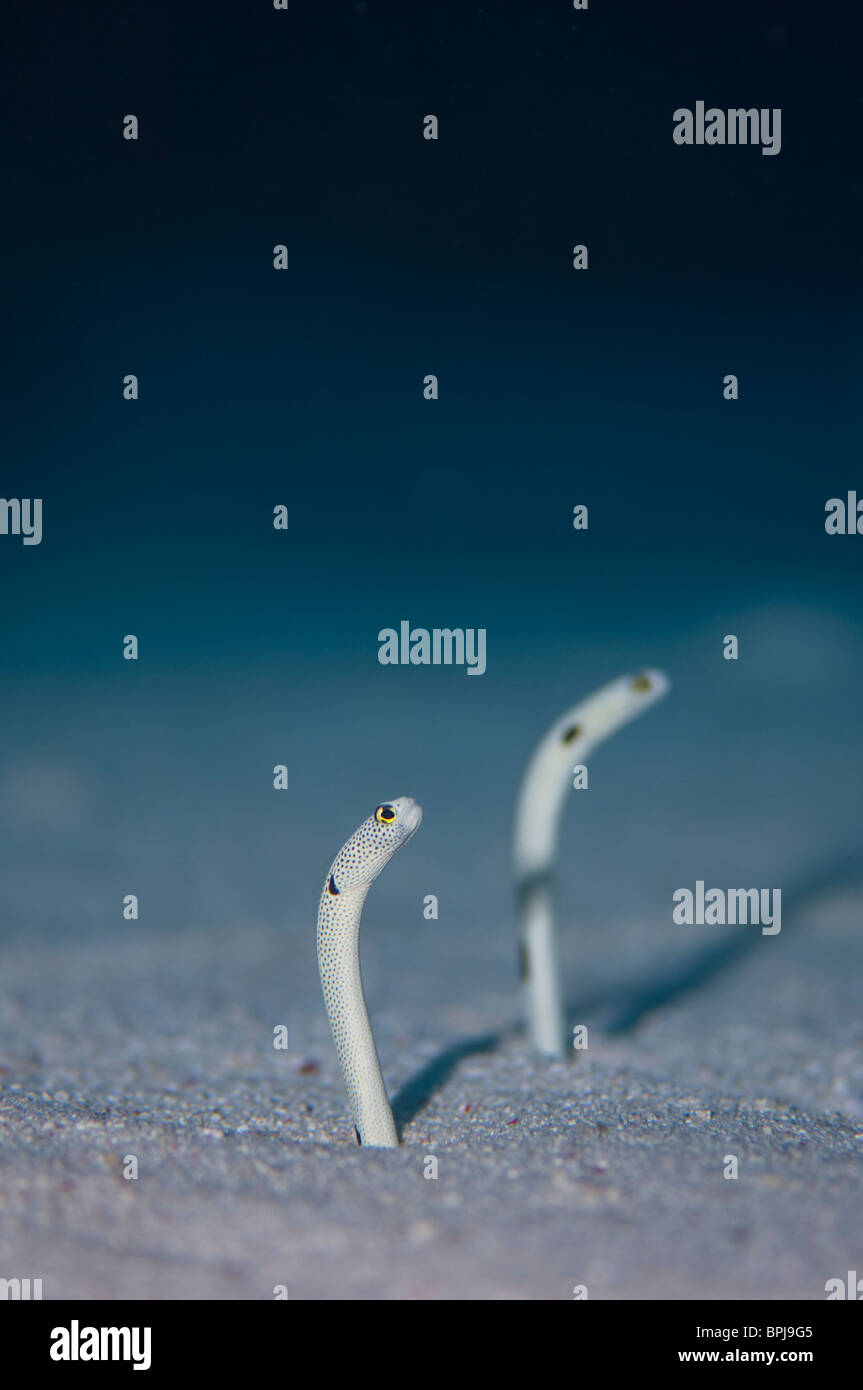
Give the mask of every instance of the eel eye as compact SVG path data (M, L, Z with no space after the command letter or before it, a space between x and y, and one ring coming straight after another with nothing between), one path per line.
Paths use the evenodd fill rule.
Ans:
M575 723L566 729L562 736L562 742L567 745L572 743L578 736L581 732L581 726Z
M641 693L648 691L652 688L652 681L645 675L641 674L634 677L631 683L631 688L635 691Z
M393 823L397 817L397 811L390 805L382 805L377 808L375 812L375 819L381 824L387 825Z

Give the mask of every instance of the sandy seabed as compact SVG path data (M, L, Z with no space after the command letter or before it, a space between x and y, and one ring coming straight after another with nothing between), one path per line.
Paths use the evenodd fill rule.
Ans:
M826 1282L860 1266L863 1249L863 1032L856 984L863 961L859 898L847 893L805 906L778 955L767 938L694 988L679 983L662 1005L643 1013L644 968L628 980L612 973L603 945L612 931L623 960L640 927L624 922L568 940L567 974L584 985L572 1016L588 1026L589 1048L567 1063L534 1061L518 1026L518 994L499 953L490 963L491 993L454 989L452 968L430 933L417 936L392 960L372 946L367 990L384 1072L405 1142L397 1153L356 1148L315 975L309 934L266 927L133 936L85 945L12 945L4 952L0 1016L0 1276L42 1279L44 1298L270 1299L279 1284L298 1299L570 1299L581 1284L592 1298L824 1299ZM675 975L669 949L657 958L657 979ZM288 1026L289 1050L273 1048L273 1028ZM130 1155L137 1159L138 1179L124 1178ZM738 1178L724 1178L730 1155L737 1159Z

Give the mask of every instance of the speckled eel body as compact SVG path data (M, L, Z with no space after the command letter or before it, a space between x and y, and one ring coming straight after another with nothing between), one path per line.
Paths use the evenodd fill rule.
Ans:
M378 1058L362 987L359 953L359 930L363 906L371 885L398 849L412 837L422 820L422 809L412 798L402 797L380 804L347 841L332 864L321 894L317 924L318 961L324 998L343 1075L358 1142L363 1146L392 1148L398 1146L398 1137Z
M624 725L643 713L665 695L671 685L664 673L648 670L612 681L559 717L537 744L526 769L517 801L513 846L513 857L528 1035L534 1048L545 1055L562 1058L566 1049L566 1033L551 886L562 810L572 781L573 767L585 763L598 746Z

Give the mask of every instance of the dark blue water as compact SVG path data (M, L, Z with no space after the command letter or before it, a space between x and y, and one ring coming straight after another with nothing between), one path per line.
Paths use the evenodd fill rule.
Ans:
M576 875L585 911L668 916L671 887L696 881L781 884L794 867L856 843L860 825L861 537L824 534L825 500L860 489L859 109L852 7L837 5L832 22L808 5L645 6L379 5L369 2L241 12L227 4L181 14L60 8L19 35L28 57L11 75L4 177L8 316L2 495L44 498L43 544L0 535L0 849L4 933L85 935L122 930L121 897L135 891L153 930L248 920L311 922L324 869L352 828L385 796L414 794L427 809L422 832L375 889L382 915L397 916L407 895L439 894L447 933L510 917L507 852L514 789L534 739L565 706L630 667L661 665L675 682L670 699L601 752L587 801L567 808L565 874ZM782 151L674 146L671 112L702 98L717 105L782 108ZM400 623L487 629L488 672L379 666L377 632ZM590 270L572 271L573 244L589 245ZM121 660L124 634L140 637L138 663ZM440 141L420 138L426 113L440 116ZM125 113L140 116L140 140L121 139ZM589 505L589 531L572 531L574 504ZM290 270L272 270L274 244L289 245ZM722 660L724 634L739 635L740 660ZM127 372L139 375L140 400L121 399ZM273 506L289 506L289 531L272 530ZM289 791L271 789L276 763L289 766ZM422 399L425 374L439 376L440 400ZM725 374L739 376L739 400L722 399Z

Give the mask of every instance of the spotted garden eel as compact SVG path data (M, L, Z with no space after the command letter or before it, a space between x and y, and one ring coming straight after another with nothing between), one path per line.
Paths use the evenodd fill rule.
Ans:
M544 1055L563 1057L566 1049L566 1034L552 897L552 877L561 816L574 765L585 763L595 749L618 729L647 710L668 692L670 682L660 671L650 670L625 676L606 685L557 719L536 747L525 772L516 806L513 857L520 940L521 972L525 988L528 1035L533 1046Z
M317 953L324 998L343 1074L358 1143L364 1146L393 1148L398 1146L397 1131L384 1084L362 988L359 954L359 930L363 906L369 889L396 851L412 837L422 821L422 809L412 798L402 797L380 804L347 841L332 864L321 894L317 923Z

